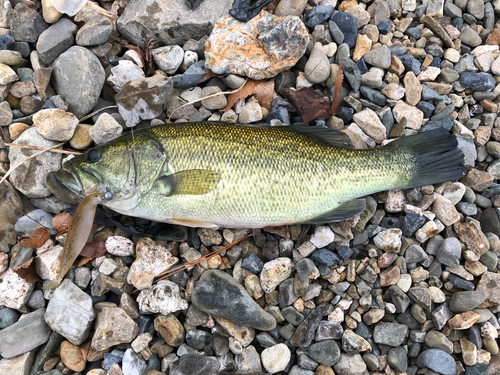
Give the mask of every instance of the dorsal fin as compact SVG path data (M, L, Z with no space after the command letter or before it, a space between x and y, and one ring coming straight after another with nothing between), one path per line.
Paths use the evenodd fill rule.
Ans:
M296 123L296 124L289 126L296 131L326 145L339 148L354 148L349 138L346 134L339 131L323 127L313 126L308 126L303 123Z

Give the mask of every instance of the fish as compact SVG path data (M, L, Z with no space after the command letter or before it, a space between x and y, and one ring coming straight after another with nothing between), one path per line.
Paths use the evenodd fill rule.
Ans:
M96 147L64 163L62 169L55 172L56 179L70 191L82 197L98 194L111 193L112 199L98 202L119 213L159 222L196 227L260 228L301 223L316 224L341 221L360 215L365 209L364 196L391 189L405 189L460 179L465 173L464 156L458 147L456 138L443 128L397 139L381 147L369 149L354 149L343 132L315 126L299 125L269 127L211 122L196 122L159 125L125 135L105 145Z

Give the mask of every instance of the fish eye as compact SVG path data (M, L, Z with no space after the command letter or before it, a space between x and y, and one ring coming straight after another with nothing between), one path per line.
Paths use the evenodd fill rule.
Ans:
M93 149L89 151L87 155L87 161L91 162L92 163L99 161L101 157L101 153L99 149Z

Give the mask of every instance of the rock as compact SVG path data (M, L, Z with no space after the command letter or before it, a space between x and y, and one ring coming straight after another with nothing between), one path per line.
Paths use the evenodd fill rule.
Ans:
M174 74L183 62L184 54L182 47L175 45L170 45L168 46L160 47L152 50L153 59L158 68L170 75Z
M68 19L62 18L42 33L38 39L36 46L40 60L45 64L51 64L58 56L69 48L74 44L74 36L78 29L76 25Z
M0 355L5 358L12 358L33 350L37 348L48 340L51 332L49 327L45 322L43 317L46 309L40 309L28 314L22 319L16 323L0 331Z
M97 316L95 333L92 339L91 344L92 349L99 351L106 350L112 346L124 343L130 343L138 335L139 328L135 322L128 316L124 310L116 307L105 307Z
M21 42L36 43L38 38L49 26L44 21L41 15L37 11L35 3L26 2L28 3L17 3L13 10L9 24L10 28L10 33L17 42Z
M436 260L441 263L447 266L452 267L457 267L460 263L461 251L461 245L457 238L449 237L444 240L439 249L436 256Z
M204 99L201 102L204 107L211 110L223 109L227 104L227 98L223 95L217 95L212 97ZM220 88L216 86L207 86L202 89L201 97L204 97L223 92Z
M169 345L176 347L180 346L184 341L185 331L182 325L174 315L170 314L168 315L158 315L154 321L154 327L155 329L165 341Z
M281 257L265 263L262 271L260 276L261 284L262 288L265 293L270 293L283 281L290 277L294 269L294 266L292 262L289 258Z
M363 55L363 59L364 59L366 63L381 69L388 69L391 65L391 52L387 46L383 45L383 46L373 49L367 52Z
M178 262L178 258L173 257L166 248L158 244L151 239L144 236L137 244L136 249L136 258L130 267L130 270L127 276L127 282L131 283L139 290L151 288L154 277L170 269L175 264Z
M359 336L350 330L346 330L343 334L342 339L342 347L347 354L352 355L357 354L361 352L367 351L371 351L372 349L371 345L363 338Z
M10 90L10 94L16 98L20 99L26 96L32 95L36 93L36 90L32 81L22 81L20 82L15 82L12 86Z
M98 146L106 144L117 138L121 136L123 131L123 127L116 121L114 117L106 113L102 113L98 118L94 125L89 129L89 135L91 138Z
M425 338L425 344L430 348L443 350L449 354L453 354L453 343L447 339L445 335L437 330L431 330L426 333Z
M382 323L375 326L373 333L373 340L378 344L382 344L390 346L395 347L402 345L405 339L408 328L406 325L393 323Z
M291 353L289 349L285 344L281 343L265 349L262 351L261 356L262 364L268 373L273 374L284 370L287 366L289 362L291 357Z
M472 219L471 221L463 223L455 223L454 226L455 231L462 242L466 244L468 250L472 251L476 256L480 257L489 250L489 243L487 238L481 230L480 223ZM476 259L466 259L469 260L478 260Z
M134 243L133 241L125 237L121 236L111 236L106 240L105 244L107 252L113 255L121 257L129 256L133 256L135 254Z
M398 347L396 348L391 348L388 353L387 357L387 361L388 365L396 370L401 373L405 373L408 367L408 356L406 351L404 347Z
M376 246L386 251L394 253L398 253L401 247L401 239L402 233L401 229L397 228L393 228L381 232L377 234L374 238L374 242Z
M207 49L205 53L207 67L217 74L229 73L242 75L259 80L269 78L295 65L298 60L304 55L309 37L305 25L296 16L276 17L264 11L247 23L242 23L230 16L220 19L217 23L207 43ZM293 36L289 34L289 30L294 30Z
M460 74L460 84L465 88L471 88L477 91L488 91L493 89L496 85L496 81L490 73L482 72L478 73L469 71L465 71Z
M325 366L334 366L339 360L341 355L340 350L337 344L334 340L326 340L312 344L309 348L308 354L312 359L321 364Z
M78 31L76 35L76 43L81 46L87 47L92 46L97 46L106 43L110 37L113 30L113 26L109 18L101 15L97 15L89 19Z
M440 195L436 195L436 199L432 207L432 212L436 214L436 216L444 225L449 226L455 223L460 220L460 216L453 203L446 198Z
M142 355L136 352L129 348L125 352L122 361L122 368L123 374L139 375L146 373L147 369L147 364Z
M500 304L500 275L496 273L488 272L483 273L479 282L477 286L476 291L485 292L487 296L485 302L479 307L487 307Z
M419 130L421 127L423 120L423 112L417 108L406 103L402 101L399 101L393 109L393 114L396 121L399 122L404 118L407 120L406 127L410 129Z
M35 265L37 274L42 278L46 280L54 280L60 267L63 250L63 246L58 245L54 246L52 241L48 241L44 246L46 251L40 252L38 256L35 259Z
M10 250L10 245L17 243L17 238L15 228L16 221L23 215L16 210L12 210L12 200L18 207L22 208L23 205L20 197L18 193L8 181L4 181L2 189L0 189L0 237L3 239L0 242L0 253L8 253ZM0 255L2 258L1 264L5 262L4 256ZM0 269L4 271L6 267L1 266ZM7 259L7 266L8 264L8 257Z
M217 375L219 371L219 364L216 358L211 356L199 355L184 355L180 357L178 364L171 364L169 374L172 375L184 375L188 374L193 375Z
M51 3L58 12L68 14L69 16L73 16L77 14L79 11L83 9L86 3L87 2L83 0L63 1L56 1L52 0Z
M37 91L43 101L47 100L47 99L55 94L54 90L50 84L50 79L52 72L52 68L39 68L34 71L33 76L33 81Z
M180 290L178 285L168 280L162 280L150 287L150 289L141 291L137 299L140 310L145 313L159 313L166 315L181 310L186 310L188 307L188 302L180 297Z
M53 295L49 301L45 315L45 320L52 330L59 333L75 345L80 345L88 338L91 326L95 316L92 304L92 299L78 287L73 284L69 279L65 279L58 288L54 291Z
M42 109L33 116L33 122L39 133L49 140L54 141L67 141L71 139L79 122L78 118L71 113L58 109Z
M168 96L172 90L173 85L171 79L161 74L155 74L153 77L143 78L133 80L125 84L115 98L120 114L124 119L127 126L131 127L135 126L143 120L147 120L157 118L166 109Z
M83 47L77 46L73 46L57 57L52 64L52 81L54 88L57 92L68 104L69 110L79 118L89 113L96 105L105 80L105 72L98 58L90 51Z
M0 85L8 85L8 84L19 80L19 78L17 74L7 65L0 63Z
M360 112L354 114L353 119L360 128L369 136L378 143L382 143L382 141L386 139L386 130L384 126L377 115L373 110L369 109L365 109Z
M456 315L447 322L448 326L452 329L461 330L470 328L474 323L476 323L480 316L478 313L472 311L468 311L463 313L459 314Z
M195 307L204 312L216 317L221 317L239 325L245 326L267 331L275 328L276 322L272 316L261 309L248 294L245 289L230 276L224 272L217 270L211 270L204 272L195 288L193 289L191 297Z
M320 83L326 81L330 74L330 64L328 58L325 53L322 44L319 42L315 43L308 60L305 66L304 71L308 80L313 83Z
M133 0L128 3L117 22L118 31L128 40L132 41L136 45L142 48L153 38L162 45L182 45L190 39L198 40L211 32L217 20L227 15L232 3L231 1L226 0L214 3L208 2L202 2L195 10L191 10L188 4L181 0ZM170 10L165 13L165 9Z
M393 266L380 273L380 284L383 288L384 287L390 286L396 284L400 278L400 270L398 266Z
M62 363L71 370L77 372L82 372L85 368L86 362L84 354L81 349L77 346L68 341L64 341L61 345L60 350L60 354Z
M407 72L404 78L405 93L406 101L409 104L415 106L420 102L421 98L422 86L412 71Z
M11 358L5 358L0 361L0 373L12 375L22 375L29 374L32 366L35 355L34 351Z
M127 83L134 80L138 79L145 78L144 71L137 65L133 62L128 60L119 60L118 65L111 68L111 74L106 80L115 91L119 92L123 87Z
M357 354L351 356L342 352L338 361L334 366L335 373L345 375L361 375L365 374L367 370L366 365L361 355Z
M429 349L422 352L418 357L417 362L417 366L423 368L427 368L440 374L445 375L455 375L456 371L456 364L454 359L447 353L442 350L436 349Z
M4 305L9 308L18 309L24 306L32 292L35 284L26 282L23 278L19 277L12 269L9 268L0 275L0 305Z

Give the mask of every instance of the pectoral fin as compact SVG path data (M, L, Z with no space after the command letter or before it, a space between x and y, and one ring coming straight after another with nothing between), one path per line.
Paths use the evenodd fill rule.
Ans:
M220 173L209 170L195 170L186 170L177 172L167 176L160 177L157 181L158 186L162 194L169 196L180 194L195 195L201 195L206 194L214 190L217 186L220 180Z
M331 222L338 222L344 220L346 220L359 215L364 211L366 207L366 203L365 199L355 199L340 204L338 207L304 223L311 224L319 224Z

